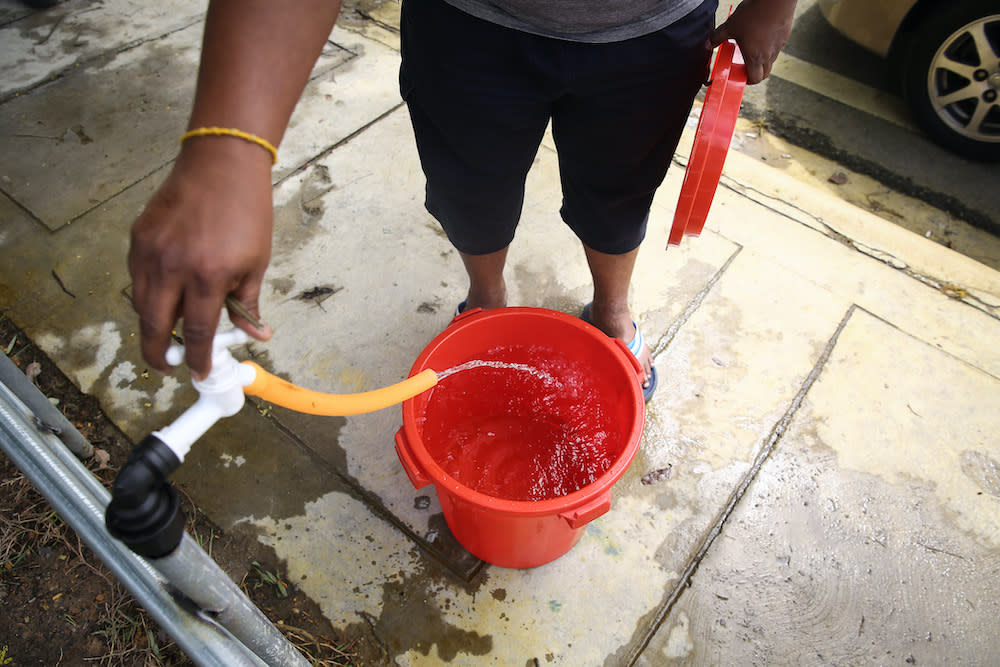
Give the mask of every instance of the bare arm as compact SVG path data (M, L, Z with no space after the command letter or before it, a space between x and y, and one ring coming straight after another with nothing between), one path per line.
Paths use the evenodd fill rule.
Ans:
M797 0L743 0L736 8L730 17L713 32L710 42L711 49L716 47L728 39L735 39L745 60L748 84L757 84L769 75L772 66L790 34Z
M264 148L233 136L191 138L184 143L171 173L133 225L129 261L135 309L139 315L143 357L161 373L169 370L164 358L174 324L182 317L188 366L196 377L203 377L210 369L211 343L226 295L231 293L259 318L258 300L262 279L270 258L273 217L271 194L271 156ZM267 0L214 0L209 7L195 101L188 129L211 126L234 128L257 135L278 146L315 62L332 29L340 9L340 0L298 0L294 4ZM233 312L233 321L259 340L271 336L269 327L259 330Z

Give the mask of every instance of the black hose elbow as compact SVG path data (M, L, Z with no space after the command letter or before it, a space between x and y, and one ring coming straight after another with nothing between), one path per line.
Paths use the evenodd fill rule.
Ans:
M134 553L151 558L159 558L172 553L180 543L184 530L184 517L180 509L177 493L166 479L179 466L180 461L171 449L154 435L144 438L132 452L112 486L112 497L106 511L105 522L110 535L124 542Z

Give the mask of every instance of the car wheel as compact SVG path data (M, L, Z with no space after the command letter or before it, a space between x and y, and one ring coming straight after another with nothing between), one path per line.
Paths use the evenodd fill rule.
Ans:
M1000 30L1000 13L994 0L960 0L946 3L922 18L919 23L906 31L904 57L900 60L902 92L917 121L933 139L946 148L968 158L993 161L1000 160Z

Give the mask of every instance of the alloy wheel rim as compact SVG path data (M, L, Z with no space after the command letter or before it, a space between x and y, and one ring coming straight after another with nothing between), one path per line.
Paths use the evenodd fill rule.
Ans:
M936 114L952 130L969 139L979 142L1000 143L1000 15L993 15L972 22L955 31L941 46L935 54L928 72L927 85L928 97Z

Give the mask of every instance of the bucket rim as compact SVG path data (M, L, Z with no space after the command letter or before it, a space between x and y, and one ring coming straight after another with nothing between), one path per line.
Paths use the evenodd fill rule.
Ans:
M626 435L626 446L614 462L598 479L568 494L537 501L504 499L477 491L462 484L443 469L425 449L416 428L415 397L402 402L403 430L409 443L420 443L420 451L414 451L434 487L442 487L453 495L483 508L521 516L548 515L576 508L607 492L622 477L637 453L645 420L645 408L640 381L630 383L634 414L631 428ZM457 315L446 328L436 335L416 359L410 371L411 376L430 368L427 363L438 348L459 331L470 326L480 326L483 321L529 315L559 321L584 332L618 359L626 373L634 373L631 361L623 356L628 353L597 328L577 317L547 308L523 306L511 306L503 308L477 311Z

